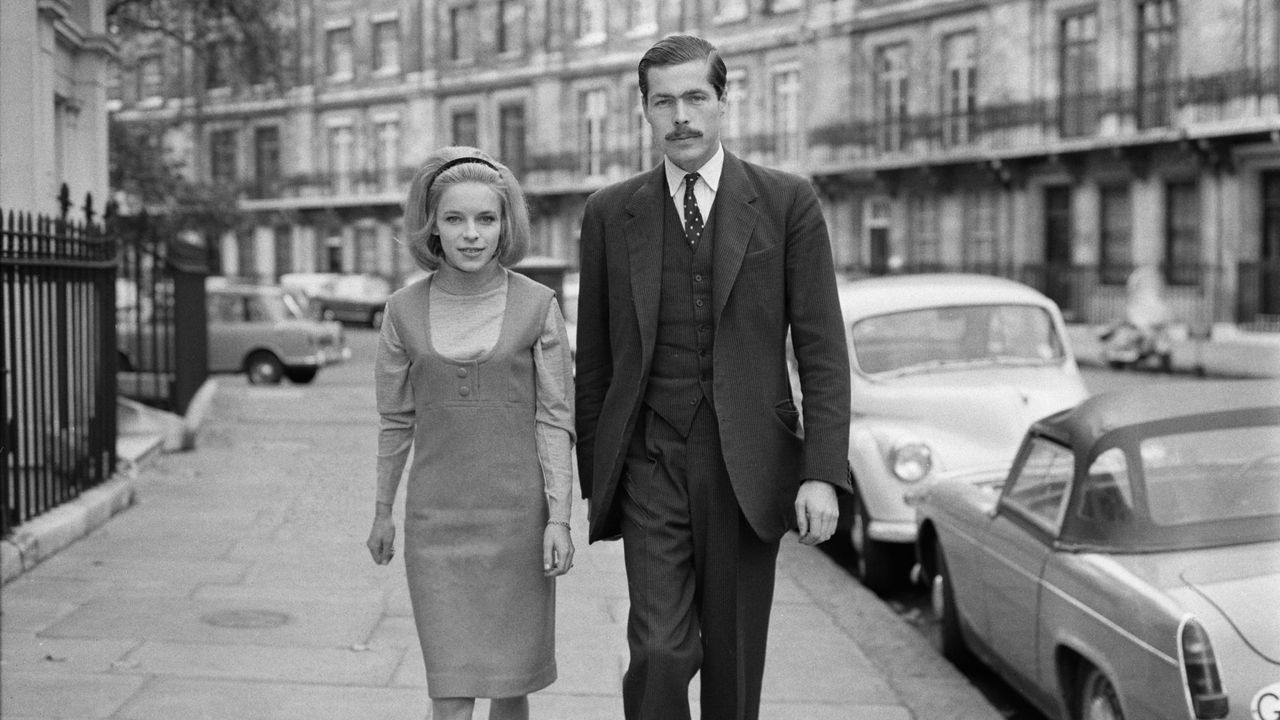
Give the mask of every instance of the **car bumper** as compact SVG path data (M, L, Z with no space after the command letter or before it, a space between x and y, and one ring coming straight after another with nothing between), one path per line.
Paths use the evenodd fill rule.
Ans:
M915 542L917 535L917 528L914 521L900 521L872 520L867 527L867 534L873 539L881 542L904 543L910 544Z

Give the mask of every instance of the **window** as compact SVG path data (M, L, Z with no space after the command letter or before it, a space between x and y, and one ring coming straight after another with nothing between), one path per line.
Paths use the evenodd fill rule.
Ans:
M525 10L523 0L499 0L498 6L497 51L503 54L517 54L523 52L523 33L525 22Z
M294 270L293 264L294 262L292 236L292 228L288 225L278 225L273 228L273 233L275 264L275 273L278 279L280 275Z
M904 44L878 48L875 53L874 68L874 104L878 125L878 143L880 151L895 152L905 148L908 99L908 58L909 46Z
M478 122L476 110L472 109L454 111L452 118L452 136L454 145L475 147L479 146L478 133Z
M777 159L785 161L800 160L801 151L800 84L799 73L796 69L775 74L773 78L773 93L774 97L773 122Z
M964 192L964 225L963 262L965 269L975 271L989 271L997 265L997 218L998 195L993 191L980 190Z
M632 33L651 32L656 29L658 16L657 5L659 0L627 0L627 26Z
M235 130L214 130L210 135L210 179L214 184L227 185L234 183L237 179L236 146L236 137Z
M499 107L500 160L505 164L518 176L522 176L526 166L526 137L525 110L523 104L507 104Z
M399 71L400 63L400 51L399 28L397 19L377 22L373 25L373 67L375 72L387 74L393 74Z
M1062 18L1059 31L1059 83L1059 132L1066 137L1094 134L1097 130L1099 101L1098 92L1098 30L1097 15L1094 10Z
M976 101L977 68L976 63L977 44L975 32L965 32L947 36L943 42L944 79L942 91L943 117L943 141L947 146L971 142Z
M236 242L238 265L238 276L244 278L255 278L257 274L256 246L253 233L249 231L238 231L236 235ZM253 316L250 312L244 317L251 320Z
M210 43L205 49L205 87L210 90L229 87L230 83L230 71L233 66L231 48L226 41Z
M1101 453L1093 462L1083 480L1076 516L1087 522L1110 527L1133 518L1134 494L1124 451L1114 447Z
M280 146L279 129L275 127L259 127L254 130L254 143L255 181L257 197L262 198L272 197L278 193L280 176Z
M599 42L604 40L606 29L605 5L603 0L578 0L578 12L577 17L578 37L581 42Z
M1127 185L1108 185L1100 188L1100 224L1099 261L1099 280L1104 284L1121 285L1125 283L1132 264L1131 245L1131 229L1132 217L1130 193Z
M1139 0L1138 114L1138 123L1140 128L1165 127L1171 121L1175 96L1177 27L1175 0Z
M353 134L350 126L341 125L330 127L328 133L329 168L331 188L333 192L344 194L350 192L353 171L352 156Z
M108 66L106 94L108 101L119 102L123 100L123 91L122 74L121 69L118 63L113 62Z
M140 100L146 100L162 97L164 79L162 61L160 55L150 55L142 57L139 61L138 86L138 95Z
M400 129L398 120L384 120L375 123L375 135L376 151L374 155L374 168L379 189L384 192L398 190L397 165L400 153L399 146Z
M1060 526L1070 488L1074 465L1072 453L1065 447L1041 437L1035 437L1030 440L1030 445L1025 461L1002 496L1001 505L1014 511L1050 534L1055 534Z
M913 269L917 271L934 271L942 269L939 199L936 195L916 195L911 196L908 202L910 235L909 240L909 259Z
M608 108L606 91L602 89L583 92L580 99L582 124L581 129L581 147L583 148L581 173L589 176L602 175L605 170L605 138Z
M449 58L454 61L460 61L471 60L474 56L474 22L475 10L474 6L457 6L448 8L449 48Z
M1165 201L1166 227L1165 264L1167 283L1171 285L1197 285L1199 281L1199 265L1201 257L1199 191L1196 181L1167 183Z
M725 87L726 106L723 124L723 132L724 138L730 145L741 145L746 136L747 88L745 71L737 70L728 73Z
M349 80L353 75L353 60L352 33L350 27L344 27L329 30L326 35L326 67L328 76L332 80Z

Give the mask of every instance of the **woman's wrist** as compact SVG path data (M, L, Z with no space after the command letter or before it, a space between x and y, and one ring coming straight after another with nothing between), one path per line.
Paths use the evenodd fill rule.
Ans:
M392 513L392 504L388 502L377 501L375 505L375 519L382 519L389 518Z
M555 526L561 526L567 529L571 528L570 527L570 523L568 521L558 520L550 520L546 523L548 527Z

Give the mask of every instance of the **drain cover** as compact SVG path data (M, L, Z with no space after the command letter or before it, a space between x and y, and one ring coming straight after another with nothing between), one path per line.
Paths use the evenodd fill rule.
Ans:
M280 627L289 623L292 618L288 614L274 611L246 609L228 609L207 614L201 617L201 621L209 625L217 627L239 629L264 629Z

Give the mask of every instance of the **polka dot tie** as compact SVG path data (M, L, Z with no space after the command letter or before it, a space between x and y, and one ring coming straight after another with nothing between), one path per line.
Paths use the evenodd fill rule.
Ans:
M704 226L703 219L694 192L694 188L699 178L698 173L688 173L684 179L685 190L684 195L684 208L685 230L686 239L691 247L696 246Z

